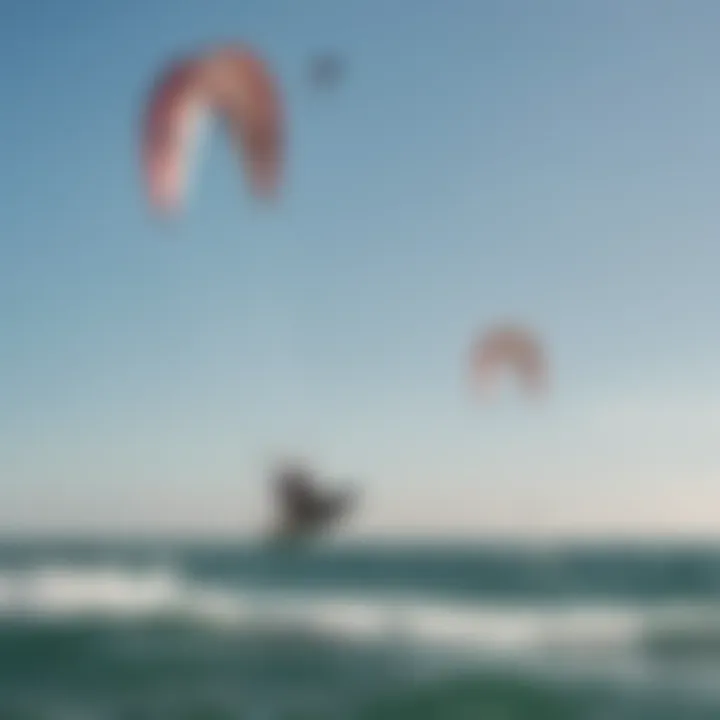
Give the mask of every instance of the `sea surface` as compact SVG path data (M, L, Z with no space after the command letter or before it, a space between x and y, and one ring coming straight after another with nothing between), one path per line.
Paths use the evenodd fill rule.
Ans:
M0 543L0 719L104 720L341 719L634 720L720 720L720 548L665 544L536 546L532 545L366 544L291 549L231 544L161 542L21 541Z

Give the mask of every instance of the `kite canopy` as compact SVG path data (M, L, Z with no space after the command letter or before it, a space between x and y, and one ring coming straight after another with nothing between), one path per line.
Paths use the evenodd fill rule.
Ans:
M509 324L501 324L493 327L481 335L472 348L471 357L471 366L473 378L482 389L486 390L498 379L498 375L504 370L510 370L523 388L529 394L536 395L546 387L548 374L545 355L539 340L528 329Z
M340 80L343 74L343 64L341 59L336 55L329 53L316 56L311 59L309 71L310 79L313 86L324 89L335 86Z
M276 194L281 181L283 154L283 115L277 85L264 61L253 51L242 45L226 45L200 54L175 61L161 73L150 94L144 118L142 151L144 170L151 206L166 212L176 210L183 202L186 192L191 152L196 141L201 120L208 115L217 116L223 121L232 143L243 163L252 192L259 197L269 198Z

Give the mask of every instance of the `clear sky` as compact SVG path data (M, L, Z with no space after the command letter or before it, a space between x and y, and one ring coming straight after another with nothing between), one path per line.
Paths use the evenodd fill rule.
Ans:
M720 4L713 0L578 1L380 0L155 0L119 2L37 0L7 5L0 28L0 145L0 530L253 532L265 517L263 472L276 452L302 453L326 471L363 482L367 495L355 527L360 532L649 531L662 533L720 529L720 107ZM221 132L213 132L204 147L186 210L177 222L162 226L148 216L138 160L138 120L148 87L169 58L215 40L246 39L267 57L281 81L289 118L289 150L282 199L276 208L253 202ZM511 388L490 407L473 402L466 384L466 351L475 334L498 317L526 321L544 335L553 365L553 395L540 406L527 403ZM307 83L307 60L324 49L339 51L348 63L345 80L335 92L318 94Z

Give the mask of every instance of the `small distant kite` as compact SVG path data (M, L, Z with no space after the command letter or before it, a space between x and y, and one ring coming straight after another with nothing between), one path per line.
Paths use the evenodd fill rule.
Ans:
M142 159L151 205L165 212L175 211L184 199L189 171L191 153L203 120L209 115L218 116L223 122L235 148L242 160L251 189L256 196L268 198L276 194L281 181L283 157L284 131L283 114L278 87L265 61L245 45L236 44L221 46L193 56L176 60L160 74L150 94L143 121Z
M310 82L316 89L329 89L333 88L339 84L344 74L345 70L344 64L342 60L338 55L329 53L316 56L310 61L309 74Z
M543 348L536 336L527 329L512 324L501 324L493 327L481 335L474 344L471 353L471 373L476 386L485 392L498 380L498 376L504 370L510 370L527 394L537 396L546 388L548 381L548 373L547 362Z

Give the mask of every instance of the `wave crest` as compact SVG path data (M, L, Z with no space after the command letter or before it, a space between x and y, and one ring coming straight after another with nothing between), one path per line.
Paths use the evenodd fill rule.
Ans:
M193 622L250 623L267 628L294 627L361 640L403 639L412 642L512 655L558 651L566 652L641 651L670 653L699 651L716 653L720 658L720 608L705 606L644 607L635 605L541 604L507 605L432 603L418 598L374 594L365 597L320 593L217 587L195 583L167 567L133 571L113 566L85 569L64 565L0 572L0 617L60 619L100 617L104 619L181 617Z

